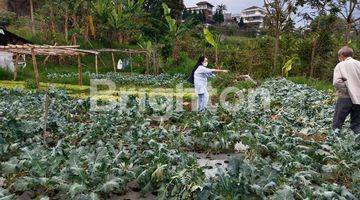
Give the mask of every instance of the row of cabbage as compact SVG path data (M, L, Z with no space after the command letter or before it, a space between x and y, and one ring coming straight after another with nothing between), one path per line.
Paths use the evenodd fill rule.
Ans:
M114 82L119 85L124 85L147 86L151 86L172 87L180 83L184 83L184 74L175 74L173 75L164 73L157 75L132 74L118 73L110 72L102 74L98 74L87 71L82 74L85 79L105 79L110 80ZM68 79L77 79L79 73L73 72L68 73L51 73L47 74L47 79L53 81L51 82L62 81Z
M284 79L271 79L262 84L261 88L269 91L271 95L271 110L259 109L251 110L244 103L237 112L231 112L221 109L200 114L186 111L173 113L168 122L154 122L148 117L156 111L149 109L139 113L136 96L130 98L126 110L115 109L105 112L90 112L90 100L80 100L69 98L63 91L50 91L49 117L46 131L44 135L43 102L45 94L10 90L0 90L0 145L1 165L0 198L13 199L31 190L31 198L72 199L107 199L114 194L121 195L127 193L133 185L144 194L152 192L160 199L268 199L356 199L360 197L360 155L358 147L354 142L354 134L346 130L336 135L330 128L333 106L328 95L305 86L295 84ZM214 178L205 177L204 171L197 163L193 152L235 153L234 148L239 141L249 148L232 156L227 171L220 171ZM257 108L263 103L259 100Z

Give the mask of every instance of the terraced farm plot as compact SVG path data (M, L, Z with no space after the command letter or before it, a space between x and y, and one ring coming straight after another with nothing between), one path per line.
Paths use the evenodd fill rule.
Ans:
M148 108L139 113L137 97L131 96L128 100L125 111L119 112L120 108L115 108L106 112L91 112L89 99L78 99L68 96L64 91L54 90L49 92L49 111L45 130L44 109L44 94L12 89L0 89L0 199L16 199L24 195L34 199L123 199L129 196L140 196L159 199L354 199L360 198L360 156L359 147L355 143L355 135L346 128L342 133L331 132L333 105L329 95L306 86L293 83L284 79L271 79L264 82L260 87L269 91L271 95L270 110L261 109L262 101L255 101L257 109L249 109L246 103L241 104L237 112L229 112L221 108L214 111L210 110L204 113L183 111L173 113L168 121L158 122L150 119L158 111Z

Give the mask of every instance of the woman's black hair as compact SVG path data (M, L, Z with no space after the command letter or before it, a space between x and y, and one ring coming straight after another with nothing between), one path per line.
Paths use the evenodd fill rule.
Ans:
M189 83L194 84L194 76L195 72L198 68L199 66L203 64L203 63L207 57L203 55L201 56L200 56L194 68L191 73L189 79L188 77L188 82L191 82Z

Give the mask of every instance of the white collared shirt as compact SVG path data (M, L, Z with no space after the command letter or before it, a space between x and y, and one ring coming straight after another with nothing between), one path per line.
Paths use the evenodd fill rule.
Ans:
M360 105L360 62L350 57L344 61L340 62L336 67L334 71L334 75L333 84L336 85L339 83L345 82L346 86L347 86L350 97L354 105L355 104Z
M210 77L214 76L213 71L215 70L207 68L202 65L200 65L197 69L194 74L194 83L195 89L197 94L202 94L207 93L207 82L208 77Z

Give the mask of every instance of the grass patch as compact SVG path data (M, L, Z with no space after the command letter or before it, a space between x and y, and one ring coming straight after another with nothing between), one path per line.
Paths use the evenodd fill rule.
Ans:
M0 78L3 79L7 80L11 80L13 79L13 75L10 71L6 70L5 70L2 68L0 68Z
M190 99L195 96L196 96L193 90L177 91L172 88L162 88L140 87L136 87L126 86L122 87L117 86L116 91L110 91L106 88L98 87L97 97L100 97L104 99L113 98L116 96L118 97L120 94L133 95L141 94L146 93L150 95L151 97L156 96L162 96L183 97L186 99ZM70 96L83 99L90 97L90 86L83 86L67 84L55 83L46 83L40 82L40 90L45 90L48 88L54 88L67 91ZM35 91L35 89L28 86L28 81L0 81L0 88L12 89L15 88L25 90Z
M65 90L70 94L89 95L90 87L88 86L83 86L66 84L52 83L45 83L41 82L40 85L40 90L45 90L48 88L55 88ZM12 89L14 88L26 90L36 90L33 88L28 86L28 84L31 84L27 81L0 81L0 86L1 88Z
M306 77L290 77L287 79L295 83L300 84L306 85L310 87L315 88L315 89L331 93L333 91L333 87L332 83L326 81L314 79Z

